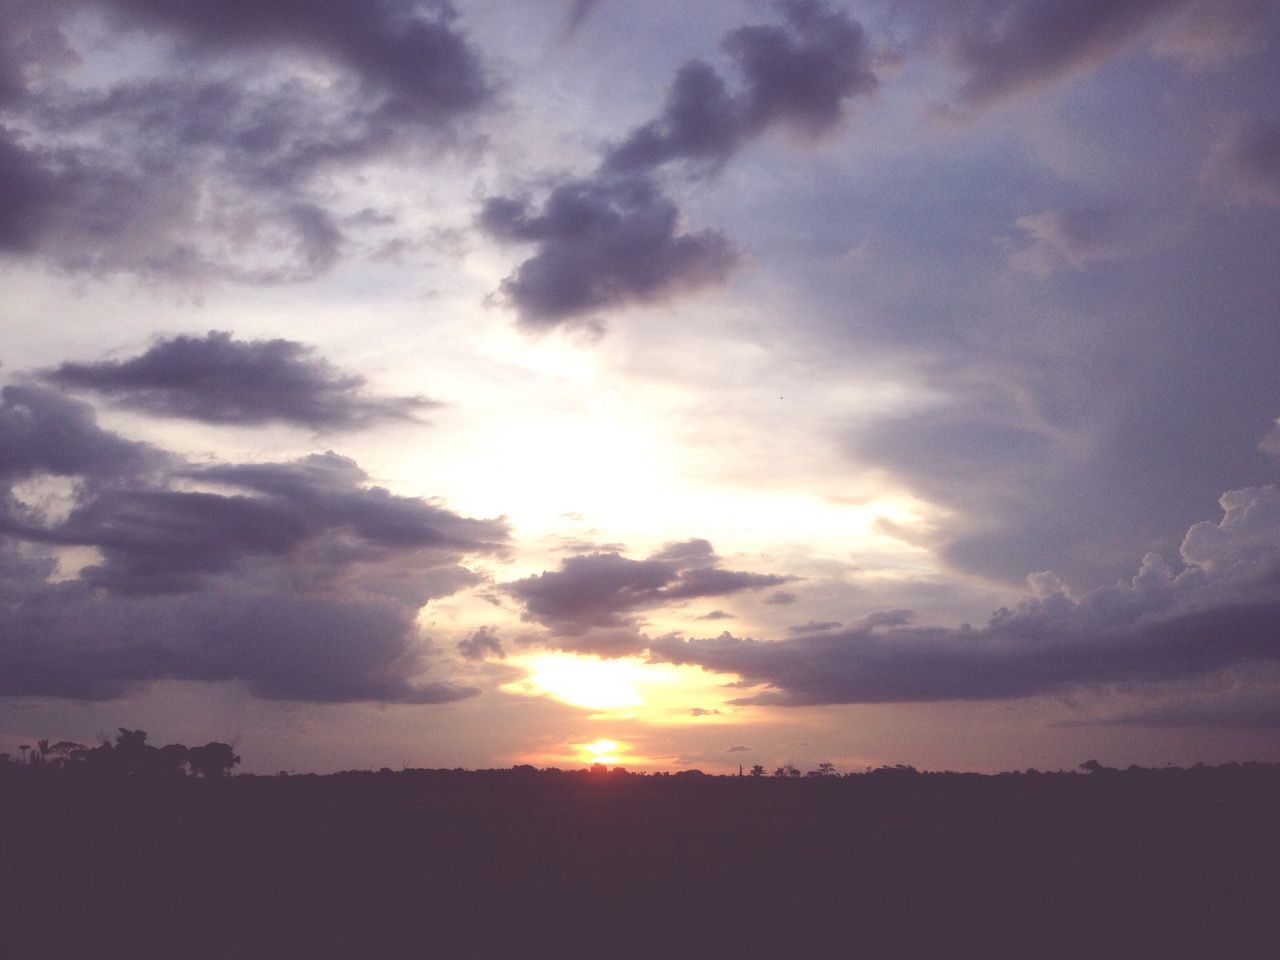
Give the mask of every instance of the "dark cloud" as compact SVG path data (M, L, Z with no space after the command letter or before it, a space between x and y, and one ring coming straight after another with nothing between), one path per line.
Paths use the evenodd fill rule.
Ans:
M741 745L730 746L726 751L728 753L751 752L751 748L749 746Z
M759 641L726 635L689 641L667 636L651 643L652 657L732 673L773 688L746 700L757 703L801 704L997 700L1060 692L1082 685L1189 679L1239 663L1280 661L1280 637L1274 625L1280 613L1280 492L1273 486L1234 491L1223 496L1224 517L1220 523L1199 523L1188 531L1180 553L1185 568L1176 575L1160 556L1148 555L1133 580L1072 600L1051 574L1031 578L1038 594L995 613L983 628L907 627L905 611L891 611L838 633L817 633L790 641Z
M369 394L363 377L338 370L303 343L282 339L247 341L233 339L229 332L210 331L204 338L182 336L159 340L148 351L126 360L91 363L65 363L42 375L45 380L66 389L99 392L118 404L155 415L186 418L215 424L252 425L275 421L294 423L317 429L353 429L381 421L412 420L432 403L422 398L384 397Z
M752 25L735 29L725 36L722 47L742 79L742 90L733 94L712 65L696 60L684 64L677 73L660 117L638 128L605 156L605 169L621 172L647 171L673 160L687 160L716 170L747 141L780 124L812 140L834 128L843 117L847 100L873 92L879 84L871 68L871 56L862 27L844 13L813 0L789 0L778 5L784 17L783 25Z
M494 91L448 4L410 0L236 3L96 0L78 6L20 3L16 19L0 28L0 49L11 56L0 73L0 119L14 127L0 131L0 250L43 257L66 269L102 273L123 272L190 282L292 283L331 270L350 245L331 207L336 198L332 183L317 183L322 174L361 171L367 164L414 145L449 143L460 121L487 105ZM98 70L69 71L82 56L90 67L117 41L136 42L150 35L155 69L95 86ZM63 21L95 10L106 17L108 39L102 47L77 48L68 40ZM297 69L302 58L326 69L324 78Z
M483 661L490 658L501 659L505 658L505 652L495 629L486 625L478 629L457 643L457 648L459 652L465 659L473 661Z
M43 473L63 477L81 477L101 483L122 477L131 479L160 468L169 459L162 452L145 444L128 440L98 428L91 406L45 388L23 385L10 385L0 389L0 484L8 485Z
M787 627L788 634L794 635L804 635L821 632L825 632L837 629L843 625L840 621L819 621L811 620L804 623L792 625Z
M193 466L172 455L98 428L88 406L42 388L9 386L0 398L0 483L0 694L111 699L155 679L240 680L260 697L324 701L377 700L424 703L451 700L476 691L445 683L419 682L425 646L414 621L422 604L480 580L459 563L468 555L500 552L507 538L505 523L464 518L438 504L372 487L355 462L331 453L287 463ZM91 549L96 559L54 581L57 550L71 546ZM38 493L49 475L72 479L65 510L53 509Z
M766 597L763 602L769 605L790 605L795 603L798 598L794 593L779 590Z
M1024 91L1041 88L1067 78L1096 70L1114 57L1130 49L1148 27L1176 12L1187 0L1064 0L1044 4L1031 0L965 0L955 3L935 4L913 0L900 0L899 7L920 18L927 36L941 47L946 56L965 76L958 95L962 104L980 106Z
M732 619L733 615L725 611L717 609L698 616L697 619L700 620L710 621L728 619Z
M567 322L589 322L600 310L660 301L675 294L723 284L741 256L732 243L718 231L683 232L678 208L648 178L598 178L568 181L555 188L536 213L527 201L491 196L485 203L477 223L487 234L502 241L535 243L537 251L501 284L502 293L519 314L522 323L532 327L548 327Z
M559 569L505 584L505 589L524 605L524 619L539 622L563 636L581 635L593 628L617 628L632 625L638 612L701 597L721 596L779 585L790 579L784 576L731 571L707 564L711 551L707 541L696 540L670 545L650 558L635 561L616 553L597 553L566 558Z
M266 4L252 0L93 0L126 29L151 29L170 34L180 41L183 52L205 55L260 54L290 49L318 56L351 71L372 95L383 96L389 111L427 118L447 117L476 110L487 101L492 91L474 50L455 27L456 11L446 0L274 0Z
M1253 117L1234 124L1215 150L1208 171L1208 178L1221 185L1241 203L1256 202L1280 208L1280 122L1260 117Z
M595 14L602 4L603 0L567 0L568 9L566 14L563 35L565 39L572 39Z
M554 188L536 213L527 199L499 196L488 197L477 220L481 229L498 241L536 243L536 252L502 283L501 292L527 327L549 327L568 322L600 327L600 311L667 300L679 294L724 284L742 257L733 243L718 230L684 231L678 207L660 191L650 175L668 161L686 160L710 170L718 168L745 142L776 126L785 126L812 140L834 127L842 117L846 100L877 87L862 28L845 14L814 0L782 0L783 25L744 26L725 35L723 49L742 77L742 90L732 94L714 67L695 59L679 69L661 115L606 151L599 169L588 178L569 180Z

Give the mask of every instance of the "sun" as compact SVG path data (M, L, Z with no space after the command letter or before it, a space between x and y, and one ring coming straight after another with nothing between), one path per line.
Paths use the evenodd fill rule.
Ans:
M600 739L593 742L580 745L586 754L590 763L615 764L619 762L619 758L616 754L620 745L615 741L604 739Z

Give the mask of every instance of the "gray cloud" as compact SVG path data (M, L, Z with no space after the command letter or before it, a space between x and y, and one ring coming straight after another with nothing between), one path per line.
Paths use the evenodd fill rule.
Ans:
M843 117L847 100L873 92L879 84L871 68L869 50L862 27L844 13L813 0L789 0L779 4L785 24L744 26L728 33L722 43L723 49L742 78L742 90L733 95L712 65L696 60L684 64L677 73L660 117L638 128L605 156L605 169L621 172L647 171L672 160L689 160L717 169L747 141L780 124L811 140L833 129Z
M666 300L676 295L724 284L742 257L732 242L718 230L684 232L678 207L662 193L650 175L668 161L685 160L714 171L744 143L776 126L784 126L812 141L838 124L848 99L874 90L877 84L861 25L817 0L780 0L784 24L743 26L725 35L722 47L742 77L742 90L732 94L714 67L697 60L685 63L678 72L661 115L606 151L599 169L587 178L569 180L554 188L536 214L527 199L493 195L486 200L478 218L479 228L498 241L536 243L536 251L503 282L500 290L526 326L536 328L577 322L599 328L599 311Z
M0 250L45 258L70 271L123 272L191 282L219 281L274 285L310 279L334 267L349 245L331 208L335 196L315 181L323 173L357 169L405 146L449 142L459 122L489 104L494 90L447 3L404 0L247 3L182 0L177 3L98 0L75 8L58 4L17 4L24 12L0 30L0 47L13 55L12 66L0 75L0 122L0 171ZM98 71L69 72L81 56L92 66L103 50L74 45L66 23L87 11L104 15L111 40L153 38L159 75L125 76L105 86L84 85ZM293 68L301 56L328 70L323 82Z
M178 39L184 54L217 55L270 52L291 49L320 56L353 72L370 93L384 98L387 112L423 118L448 117L479 109L493 92L472 48L454 26L456 12L448 0L322 0L275 0L267 4L246 0L94 0L126 29L139 28L161 31Z
M567 0L567 9L563 32L564 39L572 39L587 23L595 15L602 3L602 0Z
M634 560L615 553L597 553L565 558L559 569L505 584L503 588L524 605L524 619L539 622L565 637L581 636L593 628L619 628L633 625L637 612L703 597L722 596L779 585L791 577L726 570L715 565L717 561L706 540L694 540L670 545L645 560ZM642 639L631 633L627 635L642 643Z
M968 106L980 106L1022 92L1041 88L1071 77L1096 70L1114 57L1131 49L1147 28L1176 12L1187 0L1062 0L1049 4L1026 0L969 0L945 4L922 3L918 0L900 0L899 7L919 19L926 36L940 47L948 60L965 75L958 99Z
M478 220L480 228L499 241L535 243L538 251L501 284L502 293L517 310L522 323L532 327L547 327L570 321L588 322L602 309L659 301L678 293L723 284L740 257L736 247L719 231L682 232L678 208L648 178L598 178L565 182L553 190L537 214L526 201L491 196L485 203Z
M193 466L156 448L126 440L97 426L87 405L42 388L9 386L0 398L0 483L0 695L116 698L153 679L241 680L258 696L280 699L440 702L476 692L447 683L414 681L422 671L425 646L414 621L422 604L480 580L459 563L466 555L498 553L508 539L505 523L464 518L437 504L375 488L354 462L331 453L287 463ZM49 475L72 479L67 510L52 509L34 493ZM56 580L57 552L71 546L91 549L96 559Z
M66 389L96 392L121 405L159 416L178 417L219 424L252 425L275 421L294 423L317 429L352 429L378 422L412 420L433 403L419 397L381 397L367 393L365 378L338 370L303 343L282 339L247 341L233 339L229 332L210 331L204 338L181 336L160 340L144 353L126 360L62 364L42 375L44 380Z
M1260 117L1251 117L1233 125L1226 135L1217 145L1210 162L1207 174L1209 179L1221 185L1239 201L1245 204L1256 202L1280 208L1280 122Z
M495 629L488 626L479 628L457 643L457 648L459 652L465 659L473 661L483 661L490 658L501 659L505 658L505 651Z
M661 638L650 645L652 657L737 674L773 688L745 702L791 704L915 702L953 700L997 700L1060 692L1080 685L1188 679L1239 663L1280 661L1280 636L1274 628L1280 612L1280 490L1271 486L1229 492L1222 497L1223 520L1197 524L1188 531L1181 548L1182 570L1176 574L1160 556L1148 554L1134 579L1072 600L1049 575L1032 578L1038 594L995 613L983 628L910 627L901 611L868 619L854 628L835 633L819 632L786 641L760 641L724 635L708 639Z

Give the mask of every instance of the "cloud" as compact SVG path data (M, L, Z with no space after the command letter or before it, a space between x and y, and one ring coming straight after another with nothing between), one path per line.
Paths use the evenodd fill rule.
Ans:
M749 746L741 745L730 746L726 751L728 753L751 752L751 748Z
M504 589L524 605L524 619L543 624L562 637L584 636L590 629L631 627L638 612L700 598L725 595L776 586L792 579L785 576L720 569L707 541L695 540L668 546L645 560L634 560L617 553L596 553L565 558L558 569L504 584Z
M0 390L0 483L6 487L18 481L41 474L63 477L82 476L91 484L123 478L131 480L160 469L168 462L168 457L158 449L102 430L97 426L92 407L42 387L26 385L8 385Z
M660 116L636 129L604 157L606 170L628 173L647 171L673 160L693 161L714 170L723 165L744 143L780 125L811 141L834 129L845 115L846 100L875 91L879 83L871 68L871 56L862 27L844 13L812 0L789 0L778 5L784 17L783 25L755 25L738 28L725 35L721 45L742 79L742 90L733 94L713 66L699 60L688 61L679 69Z
M1158 55L1172 59L1193 70L1204 70L1221 67L1230 62L1263 49L1267 45L1263 33L1268 12L1268 0L1193 0L1184 4L1158 31L1152 41L1152 51Z
M1280 208L1280 122L1262 117L1249 117L1234 124L1215 147L1205 177L1224 188L1241 204L1258 203Z
M722 610L717 609L698 616L696 619L709 621L727 619L732 619L733 615Z
M985 627L908 627L900 610L887 617L874 617L839 633L820 632L789 641L761 641L724 634L708 639L659 638L650 647L654 659L739 674L747 681L772 687L742 702L790 705L1010 699L1065 691L1074 687L1112 683L1191 679L1239 663L1280 661L1280 636L1274 627L1280 614L1280 490L1270 485L1228 492L1222 497L1223 520L1197 524L1188 531L1181 548L1182 570L1176 574L1159 555L1149 554L1132 580L1073 599L1055 587L1055 577L1038 578L1039 594L993 614Z
M456 12L448 0L327 0L318 4L301 0L274 0L268 4L237 0L94 0L124 29L149 29L175 37L184 53L212 56L272 53L291 50L316 56L350 72L361 82L367 96L383 97L386 112L430 120L473 111L484 105L493 92L473 49L455 27Z
M476 52L456 26L454 10L445 2L329 0L319 6L290 0L270 4L96 0L82 5L32 4L0 31L0 48L13 56L0 84L0 251L38 257L76 272L127 273L195 284L216 281L279 285L310 279L333 268L351 246L334 210L344 193L326 174L352 173L408 147L451 142L461 122L488 106L494 91ZM106 28L99 41L86 41L82 22L96 12ZM122 42L147 49L106 64Z
M567 10L564 23L563 36L564 40L570 40L583 28L596 13L602 4L603 0L567 0Z
M1016 224L1030 241L1010 255L1010 265L1045 278L1065 266L1078 270L1090 262L1119 260L1145 252L1160 242L1161 229L1149 219L1126 207L1095 207L1051 210L1018 218Z
M9 385L0 396L0 687L1 695L115 698L156 679L239 680L260 697L322 701L375 700L418 703L441 702L476 692L453 684L419 680L427 647L415 623L420 606L480 580L460 563L467 556L502 552L508 535L504 522L465 518L438 504L373 487L355 462L329 452L286 463L194 465L155 447L127 440L96 425L90 407L44 388ZM65 509L52 509L38 494L51 476L71 479ZM58 556L69 546L89 551L92 559L60 575Z
M813 633L822 632L838 629L843 624L839 621L819 621L811 620L804 623L792 625L787 627L787 632L792 635L805 635Z
M501 291L526 326L546 328L567 322L589 323L600 310L661 301L680 293L722 285L741 256L732 243L720 232L708 229L693 233L683 231L679 210L650 179L639 177L599 177L565 182L551 191L539 212L533 212L528 201L502 197L488 197L478 219L479 228L498 241L536 243L536 252L502 283Z
M279 421L318 429L354 429L382 421L410 421L433 403L419 397L380 397L367 393L365 378L338 370L303 343L282 339L249 341L233 339L229 332L210 331L204 338L182 336L159 340L148 351L126 360L89 363L65 363L41 375L45 381L66 389L100 393L118 404L154 415L184 418L211 423L244 426Z
M777 126L785 127L810 142L839 125L848 100L877 87L862 27L846 15L816 0L780 0L784 24L743 26L725 35L722 46L743 80L741 89L733 94L715 68L698 59L684 63L677 73L661 114L604 152L600 168L588 177L566 180L552 190L537 213L528 199L499 195L487 198L477 219L480 229L499 242L536 244L536 250L501 284L501 292L526 327L541 329L573 322L599 329L601 311L666 301L680 295L723 285L743 257L725 234L708 228L692 234L684 229L680 212L651 177L659 166L680 159L716 171L746 142Z
M961 3L935 4L906 0L898 5L918 18L925 35L964 76L957 99L964 105L976 107L1095 71L1115 57L1131 50L1148 28L1175 12L1186 0L1063 0L1048 4L1027 0L971 0Z
M505 652L495 629L487 625L478 629L457 643L457 648L459 652L465 659L473 661L483 661L490 658L505 659Z

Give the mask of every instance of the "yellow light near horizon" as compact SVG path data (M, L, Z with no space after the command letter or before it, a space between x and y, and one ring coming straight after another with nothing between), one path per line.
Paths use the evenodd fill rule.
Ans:
M652 663L639 657L606 659L591 655L549 651L510 658L507 663L525 670L524 678L503 685L500 689L509 694L551 698L562 703L592 711L595 718L615 720L626 719L668 725L739 723L751 719L752 709L729 703L747 693L742 687L730 686L740 680L736 675L711 673L695 666Z
M589 761L595 763L618 763L620 758L616 755L619 745L616 741L602 739L589 743L580 745L586 753Z

